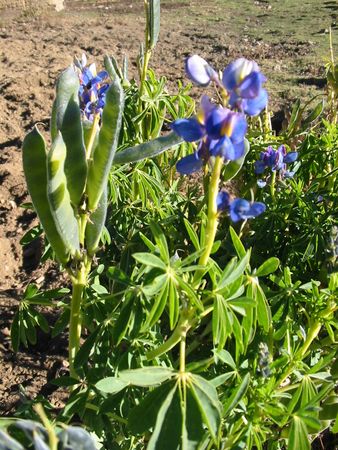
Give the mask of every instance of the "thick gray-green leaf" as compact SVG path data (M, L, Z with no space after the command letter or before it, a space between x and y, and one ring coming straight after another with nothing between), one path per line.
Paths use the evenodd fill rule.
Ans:
M70 251L64 238L57 228L48 200L47 193L47 157L44 139L35 126L34 128L25 138L23 144L23 167L29 192L31 196L33 204L46 235L59 261L65 264L68 260Z
M149 44L149 49L153 49L157 43L160 30L160 0L148 0L148 12L149 10L148 17L148 24Z
M78 223L75 217L73 209L71 205L70 197L67 186L67 181L64 170L64 165L66 157L66 147L64 143L60 132L54 140L51 149L48 154L47 163L47 195L53 218L58 232L62 237L66 244L70 254L74 255L79 253L79 240Z
M79 89L80 85L78 76L72 65L62 73L57 82L56 89L56 98L53 105L51 124L51 128L52 142L57 136L58 131L61 131L63 139L66 145L67 153L65 164L65 172L67 179L68 189L72 203L78 207L84 191L86 181L87 171L86 151L84 141L84 137L79 104Z
M147 158L151 158L158 155L171 148L182 143L184 140L173 132L172 132L167 135L160 137L148 142L140 144L136 146L127 148L119 152L115 153L113 164L123 164L140 161Z
M96 209L102 194L107 184L109 174L114 157L119 137L122 120L122 116L124 104L124 92L118 77L116 77L109 88L106 94L106 101L102 115L102 122L98 140L98 144L92 155L92 160L89 166L87 187L88 203L88 210L93 211Z
M90 256L95 253L98 247L102 231L105 223L107 212L107 186L103 192L99 203L97 208L90 216L85 230L86 246L87 250Z
M170 368L160 367L155 366L153 367L146 367L138 369L121 371L118 376L120 380L129 384L144 387L154 386L163 382L174 376L175 372Z
M114 394L118 393L119 392L129 385L129 383L124 381L119 378L115 377L108 377L102 379L98 382L95 384L96 388L105 393Z

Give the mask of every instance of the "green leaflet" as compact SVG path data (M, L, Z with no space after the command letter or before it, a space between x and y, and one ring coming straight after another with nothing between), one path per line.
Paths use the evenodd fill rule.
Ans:
M70 250L63 235L58 231L49 204L47 194L47 157L44 139L36 127L31 132L26 135L23 144L23 163L24 171L29 192L34 206L47 237L59 261L64 264L68 262Z
M172 132L165 136L162 136L146 143L143 143L136 146L125 149L115 154L113 164L123 164L140 161L146 158L150 158L156 156L173 147L182 143L183 139L179 136L173 132Z
M93 211L97 208L99 201L107 183L108 177L113 160L117 145L121 126L124 101L124 93L118 77L116 76L106 94L106 103L103 110L102 117L102 125L99 133L98 144L94 150L92 156L92 160L89 166L87 187L88 203L88 210ZM109 66L108 62L109 58L105 58L105 66ZM114 70L110 62L110 73Z
M160 29L160 0L149 0L148 13L148 39L149 37L148 47L150 50L154 48L158 40Z
M56 96L53 106L51 122L51 130L52 140L56 139L58 131L61 131L67 150L67 154L64 168L67 179L67 183L68 189L72 203L76 206L80 204L85 187L87 172L86 150L85 148L78 96L79 88L79 81L78 76L72 66L71 66L63 72L57 81Z
M85 230L86 248L89 254L90 255L94 254L97 249L102 231L105 223L107 212L107 188L105 188L102 194L99 204L97 208L90 216Z
M73 256L79 253L79 240L78 223L75 217L73 209L71 205L70 196L68 191L67 180L64 170L64 167L67 151L60 132L53 143L47 159L47 196L56 228L66 244L69 251Z

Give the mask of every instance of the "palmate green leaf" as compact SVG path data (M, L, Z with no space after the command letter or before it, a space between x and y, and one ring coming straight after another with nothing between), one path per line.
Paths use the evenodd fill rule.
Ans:
M102 392L110 394L115 394L119 392L125 388L129 385L129 383L120 379L121 378L113 377L108 377L102 379L98 382L94 386Z
M275 257L271 257L262 264L257 270L255 275L259 277L260 276L265 276L270 274L274 272L278 269L280 263L279 259Z
M270 328L272 319L271 316L271 310L263 290L260 285L257 285L255 290L256 294L257 308L257 316L258 322L263 328L265 332L268 332L269 328Z
M157 256L150 253L134 253L133 256L137 261L143 264L148 267L155 267L164 270L167 268L164 262Z
M170 327L171 331L174 328L178 321L179 315L179 298L176 285L175 284L173 279L169 279L169 317Z
M123 150L116 153L115 154L113 162L114 165L119 164L125 164L140 161L147 158L151 158L156 156L173 147L182 143L184 140L173 132L172 132L167 135L159 137L149 142L140 144L136 146L127 148Z
M306 425L302 419L298 416L294 416L291 425L289 434L288 445L287 450L311 450L310 443L308 437L308 433Z
M67 179L64 170L66 155L67 151L60 132L54 140L51 148L48 154L47 163L47 196L55 226L59 234L63 239L66 244L67 248L72 256L78 255L80 251L79 246L79 235L78 224L71 203L70 195L68 191Z
M198 236L192 225L190 223L185 217L184 219L184 223L190 239L195 248L195 250L199 251L200 249L199 241Z
M225 183L225 181L229 181L234 178L241 169L244 163L246 155L247 155L250 149L250 144L248 140L244 138L244 153L242 157L236 160L232 161L229 162L224 168L224 170L222 175L222 179Z
M147 446L147 450L180 450L181 446L182 430L182 414L179 391L176 383L163 402L158 412L156 422L153 433Z
M237 370L237 367L235 362L233 358L229 352L226 350L222 349L215 352L215 357L220 359L221 361L229 366L235 371Z
M148 387L157 385L173 377L176 373L173 369L164 367L156 366L150 366L137 369L120 371L118 375L120 380L129 384L142 387Z
M64 264L69 260L70 248L68 248L67 243L62 234L57 228L54 218L52 214L47 195L47 158L45 142L36 126L32 131L26 135L23 144L23 166L28 189L32 199L33 204L46 235L59 261Z
M93 212L97 207L102 194L107 184L109 174L118 142L122 119L124 104L124 92L118 77L116 76L113 80L106 94L106 102L102 114L102 122L98 139L98 144L94 149L92 156L92 160L89 166L87 186L88 204L88 209ZM111 68L110 72L114 71L109 58L105 56L105 66Z
M64 170L67 178L67 182L71 200L75 206L79 206L84 191L87 174L87 170L86 151L84 141L84 136L79 105L79 89L80 85L78 76L72 65L62 73L57 82L56 89L56 97L53 106L51 121L51 130L52 142L56 139L60 131L67 150Z
M221 422L222 408L220 401L219 401L217 392L214 386L204 378L198 375L191 375L191 382L189 382L189 388L200 410L203 421L207 427L215 443L217 442L217 436L219 427Z
M243 258L246 254L247 253L244 246L238 236L234 229L230 226L229 229L232 241L237 254L239 258Z
M147 330L157 322L161 316L164 310L167 303L169 291L169 282L165 281L163 286L161 290L155 299L152 307L148 315L146 322L143 327L143 330ZM167 277L165 274L164 276L166 279Z
M140 434L145 432L155 425L158 413L163 403L173 388L176 382L169 381L171 382L166 382L155 388L147 394L143 400L139 404L139 405L132 409L128 417L128 425L132 434Z
M250 251L248 251L240 260L236 266L234 268L231 264L231 271L226 267L222 274L220 279L217 284L217 291L220 291L225 287L229 285L239 278L241 276L248 265L250 258Z
M120 311L120 313L116 322L113 329L113 338L115 345L119 344L125 336L133 314L133 306L135 298L132 293L128 293Z
M167 265L170 263L170 256L166 238L162 229L158 224L152 221L150 224L150 228L154 237L162 259Z
M250 383L250 375L248 372L243 378L240 384L233 390L232 394L226 403L224 407L223 415L226 416L231 413L231 412L237 405L242 398L243 398L247 391Z

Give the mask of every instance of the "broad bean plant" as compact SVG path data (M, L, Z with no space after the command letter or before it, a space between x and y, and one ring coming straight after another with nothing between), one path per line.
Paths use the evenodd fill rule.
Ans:
M138 59L140 85L129 79L126 59L121 69L115 59L106 55L101 72L83 55L61 74L57 82L50 127L50 149L36 125L23 142L23 166L30 196L48 243L47 251L68 275L72 288L70 298L66 287L42 293L33 285L28 287L12 326L13 348L35 342L37 325L48 333L50 327L36 305L58 305L63 310L52 332L53 336L69 328L69 375L54 379L55 384L69 388L69 401L56 417L47 401L42 401L50 417L34 399L24 410L25 419L30 412L44 424L17 422L30 436L35 428L45 447L34 448L79 448L62 446L77 433L65 424L80 421L96 440L80 448L172 450L215 449L270 449L309 450L313 439L326 428L333 427L337 414L335 387L338 372L336 359L338 278L336 270L337 240L333 214L320 219L330 226L330 254L318 259L314 278L301 271L307 267L306 249L300 268L295 266L295 231L300 225L302 206L313 193L312 215L318 219L317 208L336 206L337 131L328 119L318 123L325 108L315 109L306 123L314 128L302 128L300 106L295 106L293 120L284 134L276 136L270 125L266 79L256 62L241 57L218 71L199 55L188 56L184 69L189 80L214 95L203 94L196 110L187 88L180 84L176 96L167 94L164 77L160 81L148 66L159 35L160 0L145 0L146 34ZM309 167L317 162L311 151L327 135L326 174L320 166L312 179ZM80 441L86 431L79 431ZM293 198L288 207L286 197Z

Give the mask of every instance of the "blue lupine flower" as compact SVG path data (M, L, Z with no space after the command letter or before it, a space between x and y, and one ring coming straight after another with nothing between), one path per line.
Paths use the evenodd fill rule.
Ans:
M187 58L185 62L185 70L187 75L189 79L198 85L202 86L206 86L212 81L219 82L217 73L204 59L197 55L194 55Z
M196 117L187 119L178 119L172 123L172 129L187 142L201 141L195 155L189 155L181 159L177 165L177 170L183 174L189 174L201 168L204 162L208 161L211 156L220 156L227 160L235 160L240 158L244 153L244 137L246 132L247 126L246 120L243 114L237 113L225 108L216 106L211 103L208 97L204 96L201 102L201 111Z
M240 110L251 116L258 115L266 106L268 99L268 95L266 90L262 88L262 84L267 80L260 71L256 62L248 60L244 58L240 58L227 66L223 72L222 83L230 95L229 104L232 107L238 108Z
M219 212L228 211L233 222L237 222L241 220L245 220L256 217L261 214L266 210L266 204L259 202L255 202L251 203L244 199L238 198L231 201L229 194L225 191L221 191L218 195L216 200L217 204L217 208Z
M75 59L74 63L77 70L80 82L79 94L80 102L80 107L83 114L84 118L90 121L93 121L95 115L101 115L105 104L106 93L109 87L109 77L107 71L102 71L97 74L95 63L94 63L87 67L87 58L83 53L81 60Z
M273 171L280 171L281 176L288 177L292 177L294 173L286 170L286 164L292 163L296 161L298 157L298 152L291 152L287 153L285 146L281 145L276 151L271 145L263 152L261 152L259 160L255 162L255 174L262 174L268 166Z

